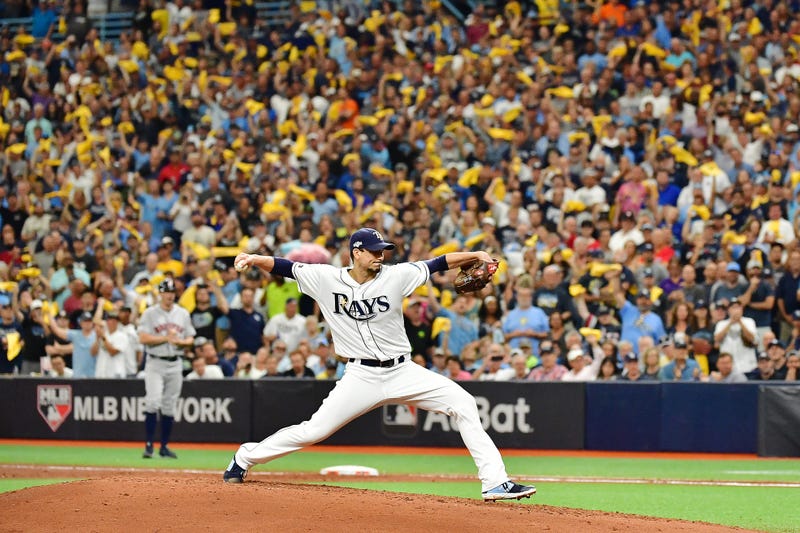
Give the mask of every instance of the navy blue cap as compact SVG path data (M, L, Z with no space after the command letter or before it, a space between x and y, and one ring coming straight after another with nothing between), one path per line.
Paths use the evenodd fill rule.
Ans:
M354 232L350 238L350 252L357 248L362 248L370 251L387 250L393 250L395 247L394 243L386 242L380 232L374 229L367 228L363 228Z

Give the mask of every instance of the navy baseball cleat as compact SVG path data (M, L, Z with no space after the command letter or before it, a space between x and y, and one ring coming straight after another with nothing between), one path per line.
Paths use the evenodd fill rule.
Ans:
M153 445L149 443L147 443L142 457L146 459L152 458L154 453Z
M160 448L159 455L166 458L177 459L177 455L171 450L168 447L164 446Z
M239 466L236 462L234 457L230 463L228 467L223 474L223 481L227 483L243 483L245 478L247 474L247 470Z
M527 486L518 484L511 481L509 481L494 488L482 493L483 501L511 500L514 499L518 500L524 498L529 498L536 493L536 488L533 486Z

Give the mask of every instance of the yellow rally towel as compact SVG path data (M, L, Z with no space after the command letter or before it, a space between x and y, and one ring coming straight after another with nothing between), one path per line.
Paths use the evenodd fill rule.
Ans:
M590 265L590 276L595 277L602 277L605 273L616 270L621 271L623 267L619 264L608 264L597 262L592 262Z
M7 344L7 357L8 361L13 361L19 354L21 352L22 344L20 336L20 333L15 331L7 334L6 336Z
M455 240L452 240L430 250L430 254L435 257L449 253L457 252L460 247L459 242Z
M594 336L598 338L598 339L602 337L602 333L601 330L587 327L583 327L579 329L579 333L585 338L590 336Z
M450 318L438 317L433 320L432 327L431 337L435 338L442 332L449 332L452 326Z
M569 287L569 292L570 296L575 297L576 297L587 292L585 287L580 284L571 284Z
M195 309L196 305L196 297L197 285L192 285L187 287L180 297L178 301L178 305L184 308L190 313Z

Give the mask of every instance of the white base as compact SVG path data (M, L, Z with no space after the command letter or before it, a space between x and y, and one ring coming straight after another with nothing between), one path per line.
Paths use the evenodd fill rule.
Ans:
M327 467L320 470L320 475L360 476L378 476L379 474L377 469L365 466L351 465L340 465Z

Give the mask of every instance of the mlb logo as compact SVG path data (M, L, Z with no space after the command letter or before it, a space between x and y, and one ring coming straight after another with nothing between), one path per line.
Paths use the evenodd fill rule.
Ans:
M383 405L382 412L382 427L384 435L392 437L397 436L410 437L416 435L418 428L418 407L396 404Z
M37 410L53 432L56 432L72 411L72 389L71 385L39 385L37 388Z

